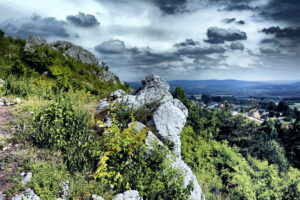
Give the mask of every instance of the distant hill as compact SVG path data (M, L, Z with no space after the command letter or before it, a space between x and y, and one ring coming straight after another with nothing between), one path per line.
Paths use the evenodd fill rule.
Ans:
M290 85L300 87L300 82L296 82L294 83L293 83Z
M300 96L300 91L298 87L300 86L300 82L290 83L269 82L251 81L245 81L228 79L226 80L175 80L167 82L170 84L172 90L177 87L181 87L185 90L187 94L201 94L222 95L226 95L249 96L253 95L260 96ZM137 89L142 85L138 82L127 82L132 88Z

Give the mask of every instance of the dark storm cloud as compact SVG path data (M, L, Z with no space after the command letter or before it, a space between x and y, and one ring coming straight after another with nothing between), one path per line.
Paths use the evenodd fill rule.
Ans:
M247 37L246 33L241 31L237 29L224 29L216 27L210 27L207 31L208 40L205 40L206 42L214 44L220 43L224 43L224 41L231 41L242 40L246 40L247 38Z
M102 42L102 43L96 46L95 45L95 50L100 53L105 54L121 54L125 52L126 48L124 42L120 40L110 40L108 41Z
M174 47L180 47L193 46L201 44L197 41L195 41L191 39L186 39L186 41L174 44Z
M263 11L265 11L261 13L263 16L277 20L281 20L291 23L291 22L299 24L300 18L300 1L298 0L271 0L269 4L263 8Z
M235 42L231 43L229 47L231 48L229 49L236 50L244 50L244 45L242 43L238 42Z
M47 38L52 36L65 38L69 37L69 35L66 30L65 28L65 24L67 24L63 21L60 21L53 17L48 17L44 18L38 15L34 15L33 17L27 18L13 19L9 19L0 24L0 29L4 30L6 34L10 36L24 38L25 40L28 36L33 35L37 35L44 38Z
M77 15L71 15L67 16L66 20L77 26L84 27L91 27L98 26L100 24L96 18L96 17L90 14L87 14L79 12Z
M180 12L184 12L185 5L187 2L187 0L150 0L153 1L164 13L169 14L174 14Z
M230 24L234 22L236 23L234 24L243 25L245 24L245 21L242 20L236 21L236 18L227 18L222 21L228 24Z
M300 27L293 27L281 28L277 26L278 27L273 27L265 28L261 31L266 34L272 34L276 36L274 37L281 38L287 38L291 39L296 38L300 38Z
M240 20L236 22L236 24L241 25L245 25L246 24L245 21L241 20Z

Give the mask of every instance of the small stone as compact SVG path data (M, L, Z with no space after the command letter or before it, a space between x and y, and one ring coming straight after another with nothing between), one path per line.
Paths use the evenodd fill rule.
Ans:
M26 172L23 172L20 174L21 178L21 183L24 185L26 185L31 181L32 177L32 173L31 172L27 172L26 174Z
M109 101L108 103L107 99L104 99L100 100L100 101L98 105L98 111L102 111L109 107Z
M12 200L40 200L40 199L34 192L34 191L29 188L27 189L23 192L13 197Z
M0 192L0 200L6 200L6 194L4 194L1 190Z
M23 101L19 98L16 98L14 101L14 103L19 104Z
M92 195L92 200L104 200L104 198L95 194Z
M66 181L62 183L62 198L63 200L67 200L67 197L69 193L69 189L70 183L69 181Z

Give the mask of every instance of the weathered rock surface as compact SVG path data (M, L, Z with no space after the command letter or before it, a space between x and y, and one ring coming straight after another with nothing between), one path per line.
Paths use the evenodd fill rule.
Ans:
M147 147L151 147L152 144L157 144L163 146L165 145L155 136L155 134L150 131L148 131L147 136L145 140L145 143ZM133 122L127 125L130 126L128 127L134 126L134 129L139 132L140 131L141 131L146 128L148 128L145 125L139 122Z
M47 44L46 40L45 40L42 38L36 35L33 35L29 36L27 41L28 41L29 44L37 45L41 46Z
M67 55L86 64L98 64L98 61L94 54L79 46L78 46L66 41L58 41L51 44L50 45L53 49L62 51Z
M34 191L29 188L27 189L23 192L13 197L12 200L40 200L40 199L34 192Z
M169 100L172 100L173 98L169 91L170 87L169 86L164 80L159 77L155 75L148 75L142 82L142 88L141 88L133 95L126 95L121 98L117 99L118 102L121 102L126 103L134 108L139 108L147 104L154 103L154 102L161 103L165 102Z
M114 200L142 200L142 197L140 196L138 191L134 190L130 190L128 191L127 191L123 193L119 194L115 196Z
M110 105L107 99L101 99L103 100L99 100L101 101L99 102L97 110L100 111L102 111L109 107Z
M181 154L181 146L180 135L181 131L185 124L188 116L188 111L186 107L178 100L174 99L172 100L164 103L160 105L153 115L153 120L157 130L159 138L160 138L169 144L171 142L172 145L174 145L173 149L176 154L176 155L180 156Z
M28 183L31 181L32 177L32 173L30 172L23 172L20 174L21 178L21 183L24 185L30 184Z
M190 199L193 200L203 200L205 199L201 188L195 175L190 168L181 158L177 157L176 159L175 157L175 162L171 164L176 168L182 170L184 177L184 186L186 187L191 183L192 183L194 188L191 192Z
M125 91L124 91L120 89L116 90L115 92L111 93L110 97L111 96L113 99L117 99L120 98L126 94Z
M144 85L139 90L132 95L126 95L119 98L114 102L122 102L135 108L139 108L147 104L155 102L157 107L154 112L152 120L156 128L157 132L153 133L149 130L146 140L146 145L150 146L153 142L151 141L157 141L161 145L174 147L169 150L174 151L175 155L169 155L173 161L172 166L182 171L184 176L184 186L187 187L189 183L193 184L194 188L189 199L198 200L203 200L205 199L196 177L188 165L187 166L181 158L181 146L180 135L188 116L188 109L178 100L173 98L169 91L170 87L166 82L156 75L151 75L146 77L142 84ZM135 128L139 130L145 129L145 125L138 123Z
M0 200L6 200L6 195L2 192L0 190Z

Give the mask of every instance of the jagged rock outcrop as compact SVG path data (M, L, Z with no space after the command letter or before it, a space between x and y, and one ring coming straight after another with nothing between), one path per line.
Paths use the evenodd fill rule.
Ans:
M123 193L119 194L115 196L114 200L142 200L144 199L140 196L138 191L134 190L130 190L128 191L127 191Z
M13 197L12 200L40 200L40 198L36 195L32 189L29 188L27 189L23 192Z
M154 103L161 103L166 102L173 99L173 98L169 91L170 88L168 84L162 79L155 75L150 75L144 78L146 79L142 81L142 88L141 88L137 91L136 91L134 95L126 95L121 98L117 99L117 102L121 102L126 103L134 108L139 108L147 104Z
M172 166L182 171L184 176L184 186L187 187L191 182L193 185L193 189L190 196L190 199L197 200L203 200L205 199L196 177L188 165L185 164L181 157L181 147L180 134L186 122L188 115L188 109L178 100L173 98L169 91L170 87L163 79L155 75L148 75L142 83L142 87L138 91L131 95L124 95L115 100L115 103L124 103L133 108L139 108L147 104L152 104L156 107L152 118L152 122L155 126L156 130L155 134L149 131L146 140L146 145L151 145L153 140L159 141L159 144L167 146L176 155L170 155L173 161ZM135 128L138 130L145 128L145 125L138 123Z
M56 50L63 51L66 55L70 56L70 57L80 61L83 63L88 64L98 64L98 61L94 54L79 46L78 46L66 41L57 41L49 45Z

